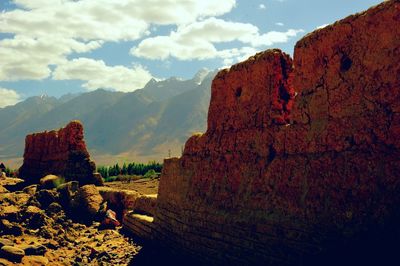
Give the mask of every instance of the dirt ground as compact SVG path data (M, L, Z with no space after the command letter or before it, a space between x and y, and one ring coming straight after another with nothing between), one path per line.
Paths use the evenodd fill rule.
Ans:
M138 180L129 182L121 181L109 182L105 183L105 186L112 187L110 188L129 190L134 190L142 194L158 194L159 179L140 179Z

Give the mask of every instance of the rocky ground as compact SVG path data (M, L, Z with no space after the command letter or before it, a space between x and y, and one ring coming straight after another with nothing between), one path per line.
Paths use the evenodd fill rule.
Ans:
M79 188L76 183L72 182L53 188L47 183L22 188L20 179L5 178L0 181L0 265L127 265L132 262L133 257L143 248L131 238L123 234L120 226L115 226L111 223L105 223L104 217L108 206L103 201L96 188L92 185L87 185ZM140 187L146 187L145 183L138 182ZM133 183L128 187L133 189ZM148 186L154 186L153 182Z

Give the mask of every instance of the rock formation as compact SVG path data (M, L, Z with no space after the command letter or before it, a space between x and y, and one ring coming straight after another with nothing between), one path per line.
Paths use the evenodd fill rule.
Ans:
M80 185L91 184L100 185L102 181L93 174L96 168L95 163L91 160L84 141L83 126L79 121L72 121L66 127L59 130L32 134L27 136L25 143L24 162L22 166L19 170L19 176L24 179L29 183L39 183L39 179L49 174L61 176L67 181L79 181Z
M363 13L352 16L305 36L295 47L294 60L279 50L268 50L217 74L212 84L212 94L208 118L208 127L205 134L193 136L187 141L182 158L166 159L161 177L156 209L153 222L154 233L151 237L164 244L216 262L232 262L240 264L301 264L312 258L330 251L330 245L349 247L348 243L370 235L379 236L374 243L389 244L378 239L388 233L399 236L391 226L399 223L400 185L400 1L387 1Z

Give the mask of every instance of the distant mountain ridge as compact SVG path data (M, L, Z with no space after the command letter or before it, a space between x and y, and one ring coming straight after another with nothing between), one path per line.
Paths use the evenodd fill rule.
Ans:
M185 141L193 132L204 131L206 127L206 120L210 96L211 81L217 72L202 69L192 79L186 80L171 78L160 81L153 79L148 82L144 88L130 93L114 92L100 89L92 92L62 96L59 100L55 97L41 96L31 97L20 103L0 109L0 158L22 157L25 137L29 133L60 128L72 120L77 119L83 122L85 130L85 138L90 152L96 156L124 154L127 158L157 158L161 159L171 153L176 156L180 153L181 148Z

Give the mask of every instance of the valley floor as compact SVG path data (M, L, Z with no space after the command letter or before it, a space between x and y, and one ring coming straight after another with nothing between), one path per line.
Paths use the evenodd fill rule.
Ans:
M159 179L139 179L139 180L128 182L114 181L116 182L108 182L104 185L115 189L124 190L134 190L140 193L145 195L152 194L157 194L158 191Z

